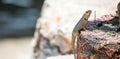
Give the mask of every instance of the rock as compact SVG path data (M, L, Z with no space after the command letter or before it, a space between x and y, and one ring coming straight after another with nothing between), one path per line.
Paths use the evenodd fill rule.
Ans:
M83 31L82 30L81 35L78 40L77 51L77 59L88 59L90 56L90 59L119 59L120 53L119 54L120 50L119 51L120 48L120 43L119 45L120 41L119 38L120 40L120 35L118 36L113 37L112 35L112 37L104 32L103 32L99 30L95 30L93 31Z
M114 20L117 20L115 19L119 20L117 19L119 18L114 18L108 21L108 19L105 19L108 17L101 19L98 20L98 21L102 21L102 24L104 24L99 27L98 28L96 24L87 24L90 26L89 29L84 31L81 31L77 42L77 59L90 59L88 58L93 59L120 59L120 52L119 54L120 50L120 43L119 45L120 41L120 33L115 30L116 29L117 29L118 24L114 25L111 25L117 22L117 21L116 22L114 21L114 23L110 21ZM97 23L97 21L93 21L95 22L93 23ZM92 30L89 30L90 28L92 28ZM105 23L108 22L110 23ZM91 23L90 21L89 23Z

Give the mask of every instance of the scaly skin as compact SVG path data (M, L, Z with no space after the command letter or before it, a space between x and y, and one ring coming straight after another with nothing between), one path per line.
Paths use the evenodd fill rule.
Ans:
M74 28L72 32L72 45L73 49L74 57L76 59L75 52L75 40L79 35L79 33L81 30L86 28L86 26L88 19L90 16L92 11L91 10L87 10L82 17L78 22Z

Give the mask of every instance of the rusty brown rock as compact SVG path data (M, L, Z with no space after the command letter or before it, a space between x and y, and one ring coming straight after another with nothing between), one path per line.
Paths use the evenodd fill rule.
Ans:
M114 25L113 24L118 22L116 21L112 22L112 20L116 20L116 18L112 18L114 19L108 20L104 19L104 22L102 18L101 22L100 19L98 23L98 21L93 22L89 22L88 24L88 28L90 28L87 30L83 31L81 31L79 38L76 40L78 40L77 43L77 59L120 59L119 55L120 57L120 33L119 35L120 31L118 32L114 29L118 29L117 28L116 26L119 24ZM100 26L98 26L98 24L103 24ZM97 24L92 24L95 23ZM111 23L112 25L110 25ZM90 31L89 29L90 29L91 29Z
M116 42L114 39L112 40L109 39L108 42L110 40L110 42L114 42L114 44L109 43L105 44L105 42L106 41L107 43L107 39L104 39L98 37L97 35L93 36L92 37L93 32L91 35L90 31L86 31L83 33L82 31L81 35L78 40L78 46L77 51L78 49L77 53L78 55L78 59L90 59L88 58L93 59L110 59L108 58L113 59L119 59L120 51L120 44L117 43L118 42L120 43L120 41L118 41ZM100 34L98 33L93 33L96 34ZM120 36L119 39L116 40L120 40ZM104 40L104 42L102 41L103 40Z

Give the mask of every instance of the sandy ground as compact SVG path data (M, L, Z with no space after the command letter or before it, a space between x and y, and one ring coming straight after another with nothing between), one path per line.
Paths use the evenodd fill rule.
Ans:
M32 38L30 37L25 37L21 38L13 38L1 39L0 42L0 59L29 59L30 53L30 42Z

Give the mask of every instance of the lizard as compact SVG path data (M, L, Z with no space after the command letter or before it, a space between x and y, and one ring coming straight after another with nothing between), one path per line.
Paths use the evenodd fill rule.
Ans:
M88 21L88 19L90 16L92 12L91 10L87 10L83 15L82 17L75 26L72 32L72 48L74 56L75 59L76 59L75 52L75 39L79 36L79 32L83 29L85 29Z

